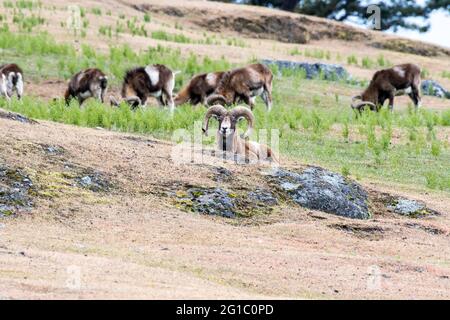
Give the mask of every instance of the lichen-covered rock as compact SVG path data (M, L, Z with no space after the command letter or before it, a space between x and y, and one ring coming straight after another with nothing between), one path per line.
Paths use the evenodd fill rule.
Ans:
M111 188L111 184L105 176L98 172L94 171L91 172L86 172L85 175L81 175L83 176L77 178L76 180L79 186L94 192L106 192L110 190Z
M307 208L334 214L345 217L357 219L368 219L370 216L368 205L368 196L361 186L354 182L345 178L341 175L318 167L309 167L301 172L295 172L280 168L274 170L267 174L268 179L277 186L277 188L283 192L296 203Z
M410 217L421 217L429 215L437 214L436 212L426 207L424 203L418 201L401 198L398 198L391 204L387 206L388 209L398 214Z
M22 210L29 210L33 204L30 192L33 185L32 181L25 173L20 170L7 168L7 167L0 165L0 217L12 215Z
M335 81L340 80L349 80L350 76L348 72L341 66L336 64L314 63L300 62L280 60L270 60L266 59L261 62L268 65L273 64L277 66L279 70L284 69L304 70L307 79L314 79L318 78Z
M253 191L249 192L248 195L249 200L259 203L262 205L269 206L274 206L278 204L279 202L275 195L271 192L263 189L258 188Z
M193 211L204 214L221 216L230 218L234 218L237 213L235 198L228 192L220 188L207 189L203 188L192 188L187 190L186 200L187 199L191 201L191 206Z
M249 217L260 213L264 214L270 212L274 206L278 205L278 199L271 191L260 188L251 191L241 190L235 190L229 191L218 187L214 188L200 187L191 187L187 189L168 193L177 196L177 204L182 207L191 211L208 215L216 215L229 218L242 217Z
M433 80L423 80L421 84L421 89L423 94L426 95L435 96L441 98L445 98L450 99L450 92L443 88L440 84Z
M0 118L3 118L11 120L18 121L22 123L34 124L38 123L36 121L28 118L20 114L12 112L5 111L0 109Z

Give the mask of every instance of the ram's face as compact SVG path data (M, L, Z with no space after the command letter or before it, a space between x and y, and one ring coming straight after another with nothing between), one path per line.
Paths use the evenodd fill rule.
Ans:
M224 115L219 118L219 130L222 135L227 136L234 134L236 122L234 118L233 117L228 115Z

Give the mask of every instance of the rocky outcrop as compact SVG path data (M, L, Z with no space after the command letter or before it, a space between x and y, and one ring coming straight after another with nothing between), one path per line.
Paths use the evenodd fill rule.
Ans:
M12 215L18 212L30 210L33 204L32 198L30 194L32 192L33 184L29 176L21 170L9 168L0 164L0 218L3 217Z
M270 212L272 207L278 204L278 200L273 193L268 190L258 188L252 191L232 191L218 187L214 188L200 187L190 187L185 190L178 190L172 193L176 198L176 204L185 209L202 214L211 215L216 215L229 218L244 217L257 213L266 213Z
M350 79L350 76L346 69L341 66L336 64L316 63L298 62L282 60L272 60L266 59L261 62L268 65L276 65L280 71L282 69L300 70L304 70L306 79L315 79L320 78L320 79L336 81L338 80L342 80L346 81Z
M439 214L437 212L426 207L424 203L418 201L401 198L398 198L390 202L393 202L387 206L389 210L401 215L415 218L422 217Z
M421 84L421 90L424 95L436 96L437 97L450 99L450 92L448 91L444 88L437 82L433 80L423 80Z
M418 41L385 35L372 31L354 27L343 23L327 19L300 14L291 13L259 7L230 4L221 4L220 9L212 3L205 1L200 4L196 1L183 1L176 4L163 2L157 4L128 2L130 6L139 11L155 14L163 14L198 26L209 31L222 33L226 31L234 32L253 38L270 39L283 42L304 44L314 40L323 40L330 39L334 40L355 41L374 47L389 50L424 56L450 56L450 49Z
M368 204L368 195L364 189L354 181L347 179L341 175L318 167L309 167L303 171L297 172L279 168L267 175L268 179L280 190L287 194L289 198L302 207L321 211L345 217L356 219L368 219L370 215Z
M36 124L37 122L22 115L17 113L7 111L0 109L0 118L2 118L17 121L24 123L32 124Z

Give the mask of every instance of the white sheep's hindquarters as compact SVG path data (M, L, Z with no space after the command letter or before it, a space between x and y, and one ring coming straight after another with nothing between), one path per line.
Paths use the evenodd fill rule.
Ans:
M1 80L0 89L0 94L8 100L10 100L15 91L19 100L23 97L24 91L24 86L23 73L20 67L16 64L5 64L0 67Z
M242 106L238 106L229 111L224 107L220 105L214 105L209 108L205 115L202 129L205 135L208 135L209 120L213 117L219 121L219 124L216 135L217 150L224 151L242 156L246 159L251 160L265 160L278 163L278 159L270 148L262 144L252 141L245 140L250 135L254 125L255 120L252 111L246 107ZM243 118L247 119L248 125L248 129L242 137L239 136L236 124Z

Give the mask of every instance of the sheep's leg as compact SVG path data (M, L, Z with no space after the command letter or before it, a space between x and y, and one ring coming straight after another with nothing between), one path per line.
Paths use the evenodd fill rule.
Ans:
M79 107L80 106L81 106L85 100L86 99L80 96L78 96Z
M272 87L272 81L269 81L264 87L263 98L266 105L267 111L271 111L272 107L272 93L271 95Z
M168 91L165 87L162 92L161 97L164 96L167 100L167 104L169 107L170 112L173 113L175 108L175 104L173 98L172 93L169 89Z
M392 91L389 95L388 100L389 98L389 109L392 113L393 112L394 98L394 94Z
M157 99L159 106L165 106L165 102L162 95L161 95L157 97Z
M18 75L18 80L16 86L16 90L18 99L21 100L21 99L23 95L24 89L22 77L20 73Z
M420 108L421 104L420 92L418 86L415 84L414 83L411 87L411 93L409 93L409 96L413 102L416 110L419 108Z
M148 98L147 96L143 96L141 99L141 103L140 107L141 106L146 108L147 106ZM137 106L138 108L139 106L139 105Z
M6 78L4 74L2 74L2 82L0 87L0 91L1 95L5 96L5 97L9 102L10 100L10 96L8 94L6 82Z
M72 99L72 96L70 95L68 96L66 96L65 99L66 106L69 106Z
M103 89L101 90L100 99L103 104L105 101L105 96L107 92L107 89Z
M197 100L195 100L196 102L193 101L192 104L195 105L199 103L200 101L203 105L207 106L207 96L206 94L202 94L199 101Z
M251 110L253 110L254 106L254 98L253 100L250 96L246 95L242 95L240 98L242 99L244 103L250 106Z
M271 111L272 105L272 101L270 93L268 91L264 91L261 96L266 106L267 111Z

